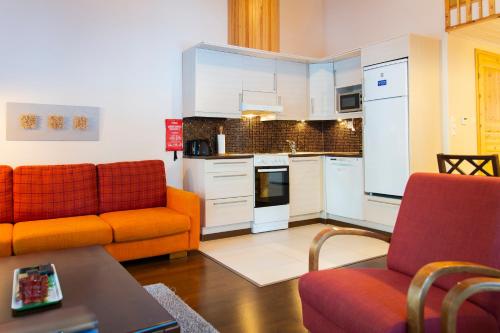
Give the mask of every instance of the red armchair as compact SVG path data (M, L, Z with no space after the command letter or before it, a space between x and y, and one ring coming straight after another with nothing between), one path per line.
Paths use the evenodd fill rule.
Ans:
M338 269L317 271L319 252L324 241L337 234L355 234L387 240L384 236L372 232L354 229L328 228L316 236L310 251L310 272L299 279L299 288L302 304L304 325L311 332L382 332L386 333L449 332L500 332L500 293L493 293L500 290L500 178L429 174L414 174L408 182L390 244L386 269Z

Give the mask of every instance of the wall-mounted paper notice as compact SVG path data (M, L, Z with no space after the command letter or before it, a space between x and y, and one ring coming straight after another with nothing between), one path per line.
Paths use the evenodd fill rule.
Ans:
M75 106L55 105L24 103L12 103L8 102L6 110L6 139L9 141L99 141L99 107Z

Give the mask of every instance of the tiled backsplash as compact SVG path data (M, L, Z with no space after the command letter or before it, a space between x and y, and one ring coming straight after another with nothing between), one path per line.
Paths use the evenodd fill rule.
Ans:
M286 140L296 140L298 151L309 152L331 151L344 152L362 152L362 119L354 119L355 132L348 129L345 122L331 121L308 121L304 122L279 120L262 122L257 118L228 119L212 118L201 118L184 118L184 138L185 148L187 140L200 139L208 139L214 152L216 152L216 137L219 127L223 126L226 137L226 153L265 153L286 152L290 150Z

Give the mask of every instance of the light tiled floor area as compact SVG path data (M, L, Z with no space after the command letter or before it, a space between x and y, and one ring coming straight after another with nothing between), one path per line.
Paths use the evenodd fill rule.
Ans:
M322 224L316 224L265 233L248 235L202 242L200 246L200 251L258 286L263 286L299 277L308 271L308 258L309 248L313 238L319 231L330 226ZM382 241L365 237L355 236L338 236L328 240L322 248L320 258L320 269L338 267L387 254L388 244Z

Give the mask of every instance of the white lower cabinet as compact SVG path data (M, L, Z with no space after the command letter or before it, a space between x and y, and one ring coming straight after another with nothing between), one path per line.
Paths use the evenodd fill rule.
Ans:
M296 216L319 213L322 211L323 191L322 162L322 156L317 156L315 157L298 157L290 158L289 174L290 190L290 216Z
M388 228L390 228L386 230L392 231L393 227L394 228L399 211L401 200L397 199L386 198L367 195L365 197L365 215L367 222L385 226ZM373 226L375 229L381 229L376 226Z
M202 234L207 234L249 228L254 218L254 193L253 158L231 159L195 159L185 158L183 162L184 166L184 189L197 193L202 201Z
M232 197L247 196L253 192L253 178L251 172L243 172L230 172L208 173L206 174L205 183L206 186L205 199L214 199Z
M248 196L246 197L240 197L221 199L209 200L205 200L205 227L211 227L224 226L239 223L249 222L253 221L254 200L254 196Z

